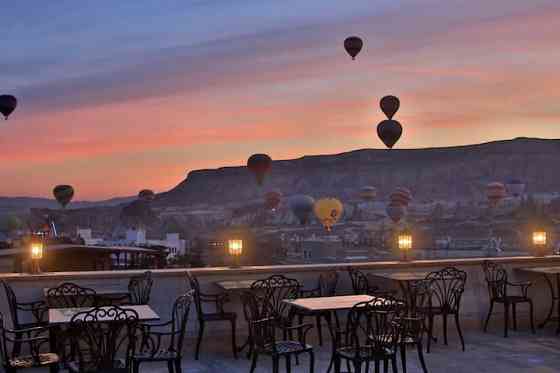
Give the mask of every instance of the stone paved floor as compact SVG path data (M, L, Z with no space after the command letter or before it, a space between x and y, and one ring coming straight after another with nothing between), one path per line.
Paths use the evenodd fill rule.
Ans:
M432 353L426 355L429 373L547 373L560 372L560 337L549 330L538 330L536 336L526 332L512 332L509 338L505 339L495 330L486 334L471 330L466 333L467 347L465 352L461 351L459 341L451 331L448 347L435 343ZM188 350L188 354L183 363L183 372L196 373L248 373L250 365L248 360L241 358L237 360L232 358L228 345L229 339L225 337L221 339L205 339L200 361L194 361L192 348ZM326 372L330 357L329 344L317 349L316 354L319 360L315 371L319 373ZM415 350L410 350L408 354L408 372L413 373L421 372ZM264 357L259 362L256 372L272 372L270 359ZM152 373L168 372L165 366L159 365L145 365L140 371ZM293 367L292 372L297 373L308 372L307 360L302 358L299 366ZM285 372L284 364L281 364L280 372ZM193 346L192 341L188 341L190 346ZM399 364L399 372L403 371Z

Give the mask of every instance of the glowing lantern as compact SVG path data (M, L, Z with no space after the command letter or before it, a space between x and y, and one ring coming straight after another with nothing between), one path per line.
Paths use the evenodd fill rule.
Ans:
M398 235L397 244L398 242L398 248L402 254L402 257L404 261L408 260L408 253L411 251L412 247L412 236L409 232L405 231Z

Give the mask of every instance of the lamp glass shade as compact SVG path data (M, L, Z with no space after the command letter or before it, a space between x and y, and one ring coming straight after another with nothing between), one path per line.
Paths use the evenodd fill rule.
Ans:
M409 234L400 234L398 237L398 246L399 250L404 251L408 251L412 249L412 236Z
M234 256L241 256L243 251L243 241L239 239L232 239L228 241L228 251L229 255Z
M32 242L31 245L31 259L38 260L38 259L42 259L43 255L43 246L42 242Z
M541 246L546 246L547 242L547 233L544 231L534 231L532 237L533 244L536 246L543 247Z

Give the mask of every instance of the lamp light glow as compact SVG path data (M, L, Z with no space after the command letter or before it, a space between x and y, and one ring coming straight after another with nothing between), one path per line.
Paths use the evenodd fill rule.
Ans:
M243 241L239 239L232 239L228 241L228 251L229 255L234 256L241 256L243 252Z
M399 233L397 240L398 248L401 252L403 256L403 260L408 260L408 252L411 251L413 242L412 235L408 232L404 232L400 234Z

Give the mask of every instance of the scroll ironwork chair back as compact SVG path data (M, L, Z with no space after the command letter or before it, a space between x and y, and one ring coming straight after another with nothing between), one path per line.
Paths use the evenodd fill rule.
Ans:
M202 303L200 285L198 279L193 275L187 271L186 276L192 291L193 300L195 305L196 312L199 319L202 318L204 313Z
M181 359L189 312L192 302L192 291L177 298L174 303L172 311L171 318L168 322L161 324L145 324L141 325L142 335L139 352L143 355L154 359L161 351L175 352Z
M29 368L45 366L51 366L53 372L58 369L59 358L57 354L41 352L49 343L48 329L45 327L37 327L15 331L5 327L3 315L0 312L0 362L6 372L14 372L20 368ZM8 345L17 342L24 346L27 355L21 357L19 354L9 350ZM25 337L21 337L21 333L25 334Z
M508 276L506 270L497 264L486 260L483 264L483 270L485 275L485 279L487 283L489 295L490 299L504 299L507 295L507 290Z
M95 290L90 288L80 286L74 283L68 282L64 282L53 288L48 288L46 295L48 305L52 308L65 308L88 307L93 307L97 305L97 295Z
M24 303L18 301L14 291L10 284L4 280L0 280L4 288L8 305L13 327L13 329L19 329L32 326L37 326L44 322L46 313L48 309L46 305L43 301L28 302ZM22 323L19 317L19 311L31 314L32 322Z
M150 271L147 271L141 275L132 277L129 282L128 287L130 299L130 303L136 305L145 305L149 303L150 299L151 291L153 283L152 275Z
M361 271L351 267L348 267L348 272L351 282L353 292L357 295L368 294L371 289L370 288L369 280L365 274Z
M462 296L464 292L467 278L466 272L452 267L448 267L438 271L432 272L425 278L430 281L432 294L431 298L432 306L438 308L447 314L455 314L459 312Z
M288 320L290 316L291 305L287 304L284 300L289 299L294 299L298 297L301 286L297 280L288 278L282 275L274 275L265 279L255 281L251 286L251 292L259 294L259 299L263 299L264 303L262 307L267 316L275 318L280 322Z
M339 275L337 271L328 271L330 272L322 273L319 277L319 282L318 286L319 292L319 296L324 297L335 296L339 278Z
M68 365L71 371L82 372L100 372L107 371L116 372L120 371L125 372L129 371L131 359L135 350L137 329L139 316L135 310L113 306L96 308L75 314L72 318L70 324L70 332L72 343L81 347L75 349L76 361ZM120 365L119 354L125 351L124 366Z

